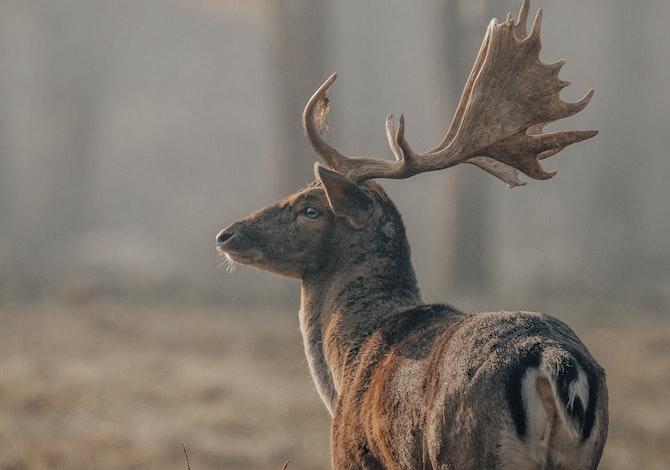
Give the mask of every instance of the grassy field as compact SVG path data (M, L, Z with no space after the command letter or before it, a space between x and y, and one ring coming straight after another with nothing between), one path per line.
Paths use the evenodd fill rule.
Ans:
M0 469L187 469L181 442L185 441L192 470L219 469L279 469L290 459L289 469L329 468L329 419L315 391L302 352L296 312L228 310L212 306L153 304L129 304L102 301L71 305L55 302L0 304ZM570 305L564 316L607 370L610 395L610 434L601 469L667 469L670 458L670 318L660 312L623 306ZM581 307L591 312L588 321L578 314Z

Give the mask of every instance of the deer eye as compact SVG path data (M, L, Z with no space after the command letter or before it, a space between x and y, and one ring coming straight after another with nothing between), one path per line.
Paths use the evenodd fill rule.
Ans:
M315 219L319 217L321 215L319 211L316 209L312 207L307 207L304 211L304 215L309 218L311 219Z

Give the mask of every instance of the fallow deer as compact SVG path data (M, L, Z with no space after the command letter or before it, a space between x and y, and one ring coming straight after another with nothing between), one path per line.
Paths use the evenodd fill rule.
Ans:
M592 91L576 103L565 103L558 95L568 83L557 78L563 61L548 65L539 60L541 9L527 34L526 25L529 3L525 0L516 23L509 14L505 22L491 21L451 125L441 143L428 153L416 154L405 140L402 115L396 132L392 115L387 118L386 133L395 161L364 157L348 158L323 140L319 123L329 110L327 92L336 77L332 74L307 103L302 118L307 139L330 168L315 164L316 180L305 188L221 230L217 237L218 250L234 263L246 264L302 281L299 320L308 364L319 394L332 417L331 442L331 467L339 469L594 469L598 465L607 436L608 398L604 372L569 326L542 313L498 311L468 315L444 304L425 304L420 296L400 213L374 178L402 178L467 162L479 166L511 186L521 185L519 171L537 180L552 177L538 162L568 145L595 136L596 130L543 132L544 125L579 112L589 103Z

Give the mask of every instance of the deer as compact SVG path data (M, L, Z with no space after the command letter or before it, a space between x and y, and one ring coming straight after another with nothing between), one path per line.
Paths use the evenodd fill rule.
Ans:
M529 1L525 0L515 21L510 13L504 22L491 20L451 123L441 143L426 153L416 153L406 141L404 116L400 116L397 127L391 114L386 121L386 134L393 159L345 156L327 142L322 133L331 103L327 94L337 75L330 76L305 105L302 122L306 138L325 164L315 163L315 180L304 188L222 229L216 236L217 249L227 260L302 281L299 320L306 358L315 386L331 417L331 466L338 469L596 469L600 461L608 431L608 399L605 372L573 331L564 322L544 313L520 311L462 312L447 304L429 304L422 300L401 215L376 179L400 179L465 163L476 165L512 187L525 184L520 174L542 181L556 174L543 169L539 161L570 145L595 136L596 130L543 132L543 126L581 111L591 99L593 89L577 102L565 102L558 93L570 83L557 78L564 60L548 65L539 59L541 9L527 32Z

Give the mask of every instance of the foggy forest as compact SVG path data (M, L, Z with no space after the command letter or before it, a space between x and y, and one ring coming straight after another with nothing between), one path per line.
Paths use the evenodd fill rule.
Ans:
M327 76L337 71L327 139L345 153L391 158L383 128L387 114L406 115L408 139L419 152L435 147L445 134L489 20L518 10L521 0L334 0L4 0L0 2L0 365L0 468L186 468L180 441L187 442L192 468L282 468L326 468L328 463L328 419L311 384L297 333L298 284L241 265L230 270L216 253L215 236L222 227L310 183L317 156L303 136L300 118L306 101ZM381 181L404 216L418 280L426 300L449 302L468 310L509 308L549 310L573 325L609 372L612 426L602 468L662 468L669 458L670 418L666 403L670 382L670 159L667 154L670 125L670 60L669 3L658 0L534 0L530 10L544 9L542 61L567 60L559 76L573 83L561 93L565 101L576 101L594 88L592 103L576 116L551 124L548 129L598 129L599 134L543 161L544 169L559 171L555 177L512 189L470 164L398 181Z

